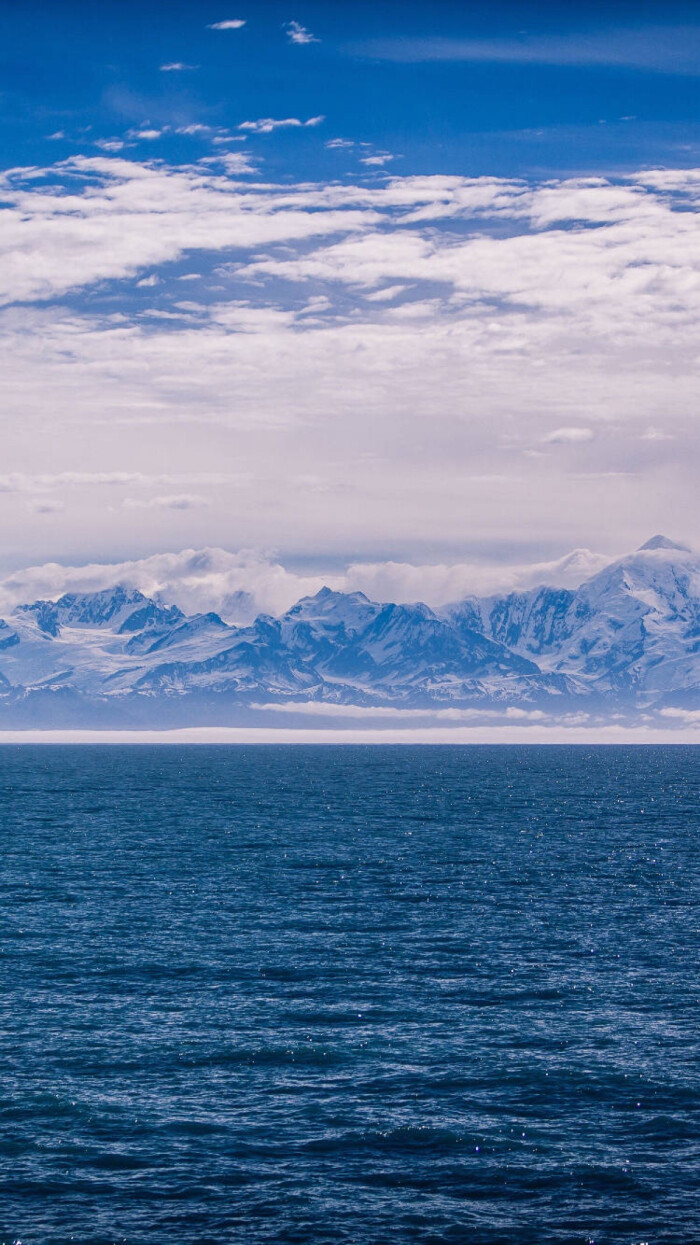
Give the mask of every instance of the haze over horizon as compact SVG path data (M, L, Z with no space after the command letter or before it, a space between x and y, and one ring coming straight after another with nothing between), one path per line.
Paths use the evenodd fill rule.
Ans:
M119 4L5 2L0 4L4 60L4 164L0 226L0 343L6 414L0 493L4 572L31 565L125 562L168 551L211 547L310 576L359 564L393 584L389 565L481 568L483 584L506 582L512 567L555 562L577 547L609 559L661 531L699 545L696 322L700 303L700 131L697 114L700 25L693 5L503 3L499 6L302 4L292 11L275 0L238 9L221 3Z

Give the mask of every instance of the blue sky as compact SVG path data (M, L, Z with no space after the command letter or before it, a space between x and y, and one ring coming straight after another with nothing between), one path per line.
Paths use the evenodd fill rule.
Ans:
M126 558L201 545L277 553L291 564L454 565L544 561L578 545L613 551L639 543L656 530L698 541L697 319L700 308L699 14L696 5L276 3L86 3L0 2L2 181L0 192L0 354L6 406L0 520L14 538L4 560Z
M195 3L61 2L27 0L0 5L0 33L3 49L3 149L8 163L25 163L70 154L77 145L144 127L171 129L159 142L158 156L183 161L198 152L198 143L174 131L200 123L232 130L252 117L325 117L322 133L275 134L252 142L272 176L336 177L358 168L358 158L325 148L323 139L340 136L396 156L401 173L517 174L618 169L652 161L690 166L699 152L698 79L700 52L697 5L679 4L342 3L304 4L295 8L271 0L240 6ZM289 37L291 20L318 41L294 44ZM228 19L246 21L242 27L220 30L210 28ZM63 131L67 137L46 148L47 134ZM192 65L192 69L162 70L161 65ZM143 143L131 149L157 154Z

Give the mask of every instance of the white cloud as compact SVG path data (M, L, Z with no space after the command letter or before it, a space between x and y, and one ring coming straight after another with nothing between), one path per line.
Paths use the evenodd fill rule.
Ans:
M355 147L355 142L341 138L335 138L327 141L325 144L326 148L333 150L349 150Z
M655 442L673 440L674 438L672 434L652 426L645 430L641 435L641 439L645 441Z
M234 177L251 174L257 171L254 159L246 153L239 151L233 152L221 152L206 162L221 168L229 177Z
M542 443L547 444L577 444L589 442L593 439L594 433L591 428L574 426L557 428L546 434L541 439Z
M208 29L219 31L234 30L240 29L246 25L246 21L243 19L229 19L208 25Z
M188 612L215 610L234 617L246 603L240 601L240 593L253 593L255 598L253 609L280 612L305 593L318 591L323 585L322 577L306 577L288 571L280 564L245 550L233 553L218 549L188 550L177 553L156 554L140 560L70 566L49 563L16 571L0 581L0 612L7 613L17 605L40 598L56 599L66 591L96 591L119 582L129 583L151 596L175 603Z
M111 153L115 153L123 150L126 144L123 140L115 137L116 138L105 138L96 140L94 145L104 152Z
M667 718L678 719L689 725L694 724L700 725L700 710L692 710L680 708L671 707L660 710L660 715Z
M246 121L239 124L237 129L254 133L270 133L277 129L315 127L323 122L324 117L320 114L305 121L295 118L278 119L270 118L263 118L253 121Z
M424 565L398 562L354 563L349 565L343 577L344 591L362 591L371 598L383 601L408 602L422 600L434 607L457 601L469 595L482 595L528 589L543 584L570 588L576 586L603 568L611 560L610 556L593 552L587 549L577 549L561 558L550 561L519 564L491 564L481 561L430 564Z
M39 558L47 536L15 494L73 488L67 510L55 516L54 540L87 556L125 549L146 553L150 535L141 513L122 506L123 493L164 496L203 491L211 504L193 517L198 541L218 545L231 533L250 546L361 552L363 563L429 561L461 564L481 541L510 563L525 555L504 549L516 540L548 557L575 544L641 543L649 532L679 525L697 538L697 323L700 312L700 181L685 170L648 171L620 179L576 178L540 183L496 178L392 177L380 186L334 182L296 185L240 180L242 151L186 165L80 156L53 166L5 174L0 217L0 293L8 308L0 325L0 364L13 433L4 450L0 519L20 533L23 547ZM133 301L134 281L160 278L157 309ZM104 464L116 469L123 485L112 508L104 505ZM202 274L196 303L180 303L187 263ZM57 483L47 483L42 446L55 445ZM218 473L237 478L205 485L191 477ZM165 445L174 479L160 480ZM99 302L79 293L103 283ZM70 290L71 310L55 303Z
M387 302L392 300L400 294L409 291L412 287L404 285L393 285L371 292L365 293L365 299L371 302Z
M0 493L39 493L62 488L106 486L148 486L183 483L197 481L214 485L237 483L240 478L238 474L222 472L192 473L147 473L139 471L60 471L62 472L29 474L17 472L0 475Z
M174 62L163 64L159 67L161 72L175 72L195 70L198 66L181 62Z
M286 24L285 28L290 42L297 45L321 42L317 37L316 37L307 29L297 21L291 21Z
M144 482L141 473L133 472L77 472L68 471L55 473L41 473L31 474L20 472L7 473L0 476L0 493L34 493L66 485L118 485Z
M247 193L238 184L206 167L176 169L116 159L76 157L66 161L55 170L65 178L65 187L37 188L35 173L12 173L0 179L4 201L13 205L0 213L0 301L47 298L95 281L134 275L142 267L165 262L191 249L221 250L227 247L243 249L324 233L352 231L364 225L364 213L353 208L334 210L333 197L270 187ZM253 171L247 157L237 152L215 157L217 166L232 176ZM329 210L313 212L316 204Z
M543 582L573 586L603 567L609 559L581 550L558 562L528 566L488 567L478 563L435 566L391 563L355 564L340 570L311 574L289 570L278 560L247 550L232 552L214 547L197 550L187 549L179 553L162 553L135 560L70 566L53 562L18 570L0 580L0 615L10 612L16 605L40 599L55 599L69 591L93 591L126 582L147 594L178 605L187 612L214 610L232 621L246 621L261 611L276 615L291 607L301 596L316 594L324 585L339 591L361 591L378 601L410 602L422 600L435 607L468 595L524 588ZM162 504L165 499L152 499L149 508L170 509ZM127 509L143 510L137 500L125 505Z
M324 703L316 701L285 703L251 703L250 709L279 713L283 715L346 719L368 719L377 721L412 722L419 720L445 722L487 722L492 719L505 717L511 720L539 722L547 720L547 715L541 711L510 708L505 711L472 708L418 709L404 709L392 707L381 707Z
M161 509L183 511L205 507L209 504L206 499L199 495L194 494L159 495L148 499L142 499L130 497L125 498L123 504L126 509Z
M163 133L167 132L167 127L160 129L149 127L144 127L139 129L133 129L128 132L128 136L133 139L148 141L154 141L162 137Z
M375 155L361 157L360 162L367 166L376 166L380 167L393 160L395 157L390 154L377 154Z

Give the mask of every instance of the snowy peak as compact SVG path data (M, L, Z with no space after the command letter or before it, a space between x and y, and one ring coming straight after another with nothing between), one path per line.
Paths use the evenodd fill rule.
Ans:
M340 614L346 616L355 610L374 605L365 594L361 592L345 593L331 589L325 586L312 596L303 597L288 611L287 615L305 619L326 617Z
M687 553L691 552L687 546L675 542L664 536L659 534L652 537L640 546L638 552L661 550L677 551Z
M324 587L315 595L302 598L281 618L284 631L299 624L306 624L316 631L320 630L326 633L340 630L350 633L361 631L373 620L382 607L378 604L369 600L362 592L343 593Z
M541 669L584 681L598 692L617 695L653 695L697 687L700 694L700 556L660 535L648 541L642 548L611 563L574 590L543 588L480 600L469 599L448 610L456 626L481 627L483 633L513 651L535 658Z
M68 625L99 627L114 623L118 616L128 615L138 608L149 604L148 598L138 590L132 589L120 584L113 588L91 593L71 593L63 595L55 604L61 624Z
M75 593L65 594L56 602L40 600L30 605L22 605L14 612L18 615L33 618L39 630L49 637L57 638L63 627L97 629L124 632L133 632L158 625L173 625L185 616L176 606L162 607L138 590L120 584L113 588L91 593Z
M15 615L21 619L31 620L44 635L54 638L58 636L60 628L57 604L51 601L40 600L30 605L20 605L15 611Z

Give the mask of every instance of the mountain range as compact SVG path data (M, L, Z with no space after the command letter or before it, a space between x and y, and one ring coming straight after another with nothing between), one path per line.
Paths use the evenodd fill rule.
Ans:
M546 586L489 597L470 596L444 608L375 602L360 592L344 593L324 588L277 617L261 613L250 625L232 625L213 612L186 615L177 605L150 598L126 583L93 593L71 593L18 606L0 622L0 726L145 726L233 724L285 710L331 707L435 712L447 708L484 710L496 717L525 711L558 717L582 712L597 716L653 714L665 710L700 708L700 555L659 535L633 553L615 561L574 588Z

